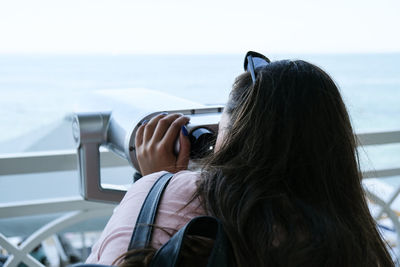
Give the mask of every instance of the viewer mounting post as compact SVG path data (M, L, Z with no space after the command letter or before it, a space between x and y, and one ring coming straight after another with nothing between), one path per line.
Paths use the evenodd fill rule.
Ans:
M93 201L120 202L122 199L126 191L104 187L101 185L100 168L100 153L99 149L101 145L106 143L107 139L107 130L109 126L110 117L110 113L79 113L74 115L73 124L73 134L74 140L77 146L78 154L78 164L80 176L80 188L81 194L86 200Z

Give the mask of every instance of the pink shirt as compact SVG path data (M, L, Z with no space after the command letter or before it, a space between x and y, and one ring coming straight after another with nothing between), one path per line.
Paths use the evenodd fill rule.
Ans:
M154 182L166 172L162 171L145 176L135 183L130 188L119 205L115 210L102 233L99 239L94 245L86 263L111 264L117 257L126 252L128 247L135 224L143 202ZM156 219L155 224L164 228L178 230L194 217L206 214L197 199L191 202L188 206L184 207L190 200L197 188L195 183L199 178L199 174L194 172L186 171L182 171L175 174L168 185L161 199ZM160 247L169 240L170 236L162 230L155 228L153 232L151 245L156 249Z

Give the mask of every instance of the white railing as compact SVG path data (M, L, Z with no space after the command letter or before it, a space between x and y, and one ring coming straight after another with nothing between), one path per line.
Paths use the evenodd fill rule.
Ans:
M382 145L393 144L400 143L400 131L393 131L389 132L372 133L364 134L358 134L357 136L360 142L363 147L367 146ZM400 176L400 168L392 168L388 169L384 169L369 171L363 171L363 178L379 178L396 176ZM400 161L399 164L400 167Z
M110 216L115 205L103 203L86 201L80 196L59 198L5 203L0 203L0 219L46 214L56 214L54 219L42 226L31 234L22 244L18 245L13 244L0 230L0 247L4 248L11 255L7 260L4 266L10 267L15 266L22 262L29 266L44 266L28 254L44 240L70 226L89 219L99 217ZM77 157L75 149L66 151L52 151L24 153L0 156L0 176L7 176L18 179L17 174L50 173L64 171L77 171ZM106 167L113 167L128 166L127 162L117 157L110 152L106 151L101 151L101 166Z
M52 151L30 152L12 154L0 155L0 175L28 174L35 173L42 173L60 171L77 170L78 163L76 150L64 150L62 151ZM124 160L116 156L112 153L106 150L101 150L101 154L100 158L102 167L111 167L128 166L128 163Z
M102 216L110 216L115 205L111 204L92 202L86 201L79 197L64 198L8 203L0 203L0 220L7 218L52 213L57 214L61 213L63 214L44 225L33 233L21 245L15 245L10 242L6 236L2 234L0 228L0 247L4 248L11 255L7 260L5 267L18 266L19 262L23 262L29 266L44 266L29 254L32 250L44 240L65 228L81 221ZM0 176L7 176L21 174L43 173L65 171L77 171L78 164L76 151L69 150L66 151L34 152L0 156ZM400 193L400 188L385 202L378 196L367 189L367 194L370 199L380 206L382 210L376 217L377 220L385 214L390 218L397 233L397 243L400 244L400 225L397 214L390 206ZM366 146L400 143L400 131L363 134L358 135L361 145ZM128 165L126 161L119 158L110 152L106 151L101 151L101 164L102 168L126 166ZM363 178L376 178L394 176L400 176L400 168L390 168L363 172ZM396 251L397 255L400 255L400 251ZM17 175L14 179L18 179Z

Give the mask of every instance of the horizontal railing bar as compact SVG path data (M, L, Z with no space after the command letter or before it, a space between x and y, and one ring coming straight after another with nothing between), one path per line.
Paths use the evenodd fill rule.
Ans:
M79 196L74 197L67 197L63 198L39 200L35 200L16 202L0 204L0 218L8 218L13 217L34 215L43 214L63 212L71 211L76 210L81 210L101 208L102 209L115 207L115 205L106 203L94 202L90 202L86 201ZM371 171L362 172L362 176L365 178L372 178L396 176L400 176L400 167L395 169L391 169Z
M0 204L0 218L4 218L33 215L53 213L64 212L78 210L87 210L99 208L103 209L108 208L112 208L116 206L114 204L86 201L77 195L76 197L69 197L57 199L34 200ZM400 176L400 168L394 168L396 169L391 169L371 171L367 171L362 173L363 178L379 178L395 176Z
M358 134L357 136L361 144L361 145L365 146L374 145L379 145L396 143L400 143L400 131L391 131L389 132L384 132L370 133Z
M78 210L89 210L98 209L111 210L117 205L115 204L102 203L98 202L86 201L82 198L78 196L74 197L69 197L53 199L35 200L8 203L0 204L0 218L7 218L23 216L37 215L42 214L59 213Z
M77 152L74 150L65 150L63 151L56 151L34 152L22 153L16 154L0 155L0 175L28 174L35 173L55 172L60 171L69 171L78 169ZM109 151L101 151L100 158L102 168L103 167L113 167L128 166L128 162Z
M400 176L400 168L395 168L393 169L386 169L380 170L366 171L362 173L362 177L365 178L382 178L387 177Z
M62 151L52 151L30 152L11 154L6 154L0 155L0 175L28 174L35 173L40 173L77 170L77 155L76 150L64 150ZM390 131L392 132L369 133L357 135L362 146L389 144L394 143L400 143L400 131ZM102 167L113 167L128 166L128 161L117 156L113 153L107 150L101 148L101 156L100 158Z

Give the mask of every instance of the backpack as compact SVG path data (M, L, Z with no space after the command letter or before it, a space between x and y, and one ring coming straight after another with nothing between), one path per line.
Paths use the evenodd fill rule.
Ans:
M171 267L178 266L180 259L181 251L184 238L188 235L194 235L213 239L214 243L208 260L207 267L225 267L232 266L230 249L230 245L221 223L217 218L209 216L200 216L192 219L172 236L169 241L165 243L162 247L157 250L150 263L150 267ZM148 247L150 243L155 220L159 203L162 195L169 182L174 175L170 173L166 173L159 178L154 184L150 190L142 206L138 216L128 249L128 251L134 249L142 249ZM105 265L82 264L84 265L73 265L76 267L103 266Z

